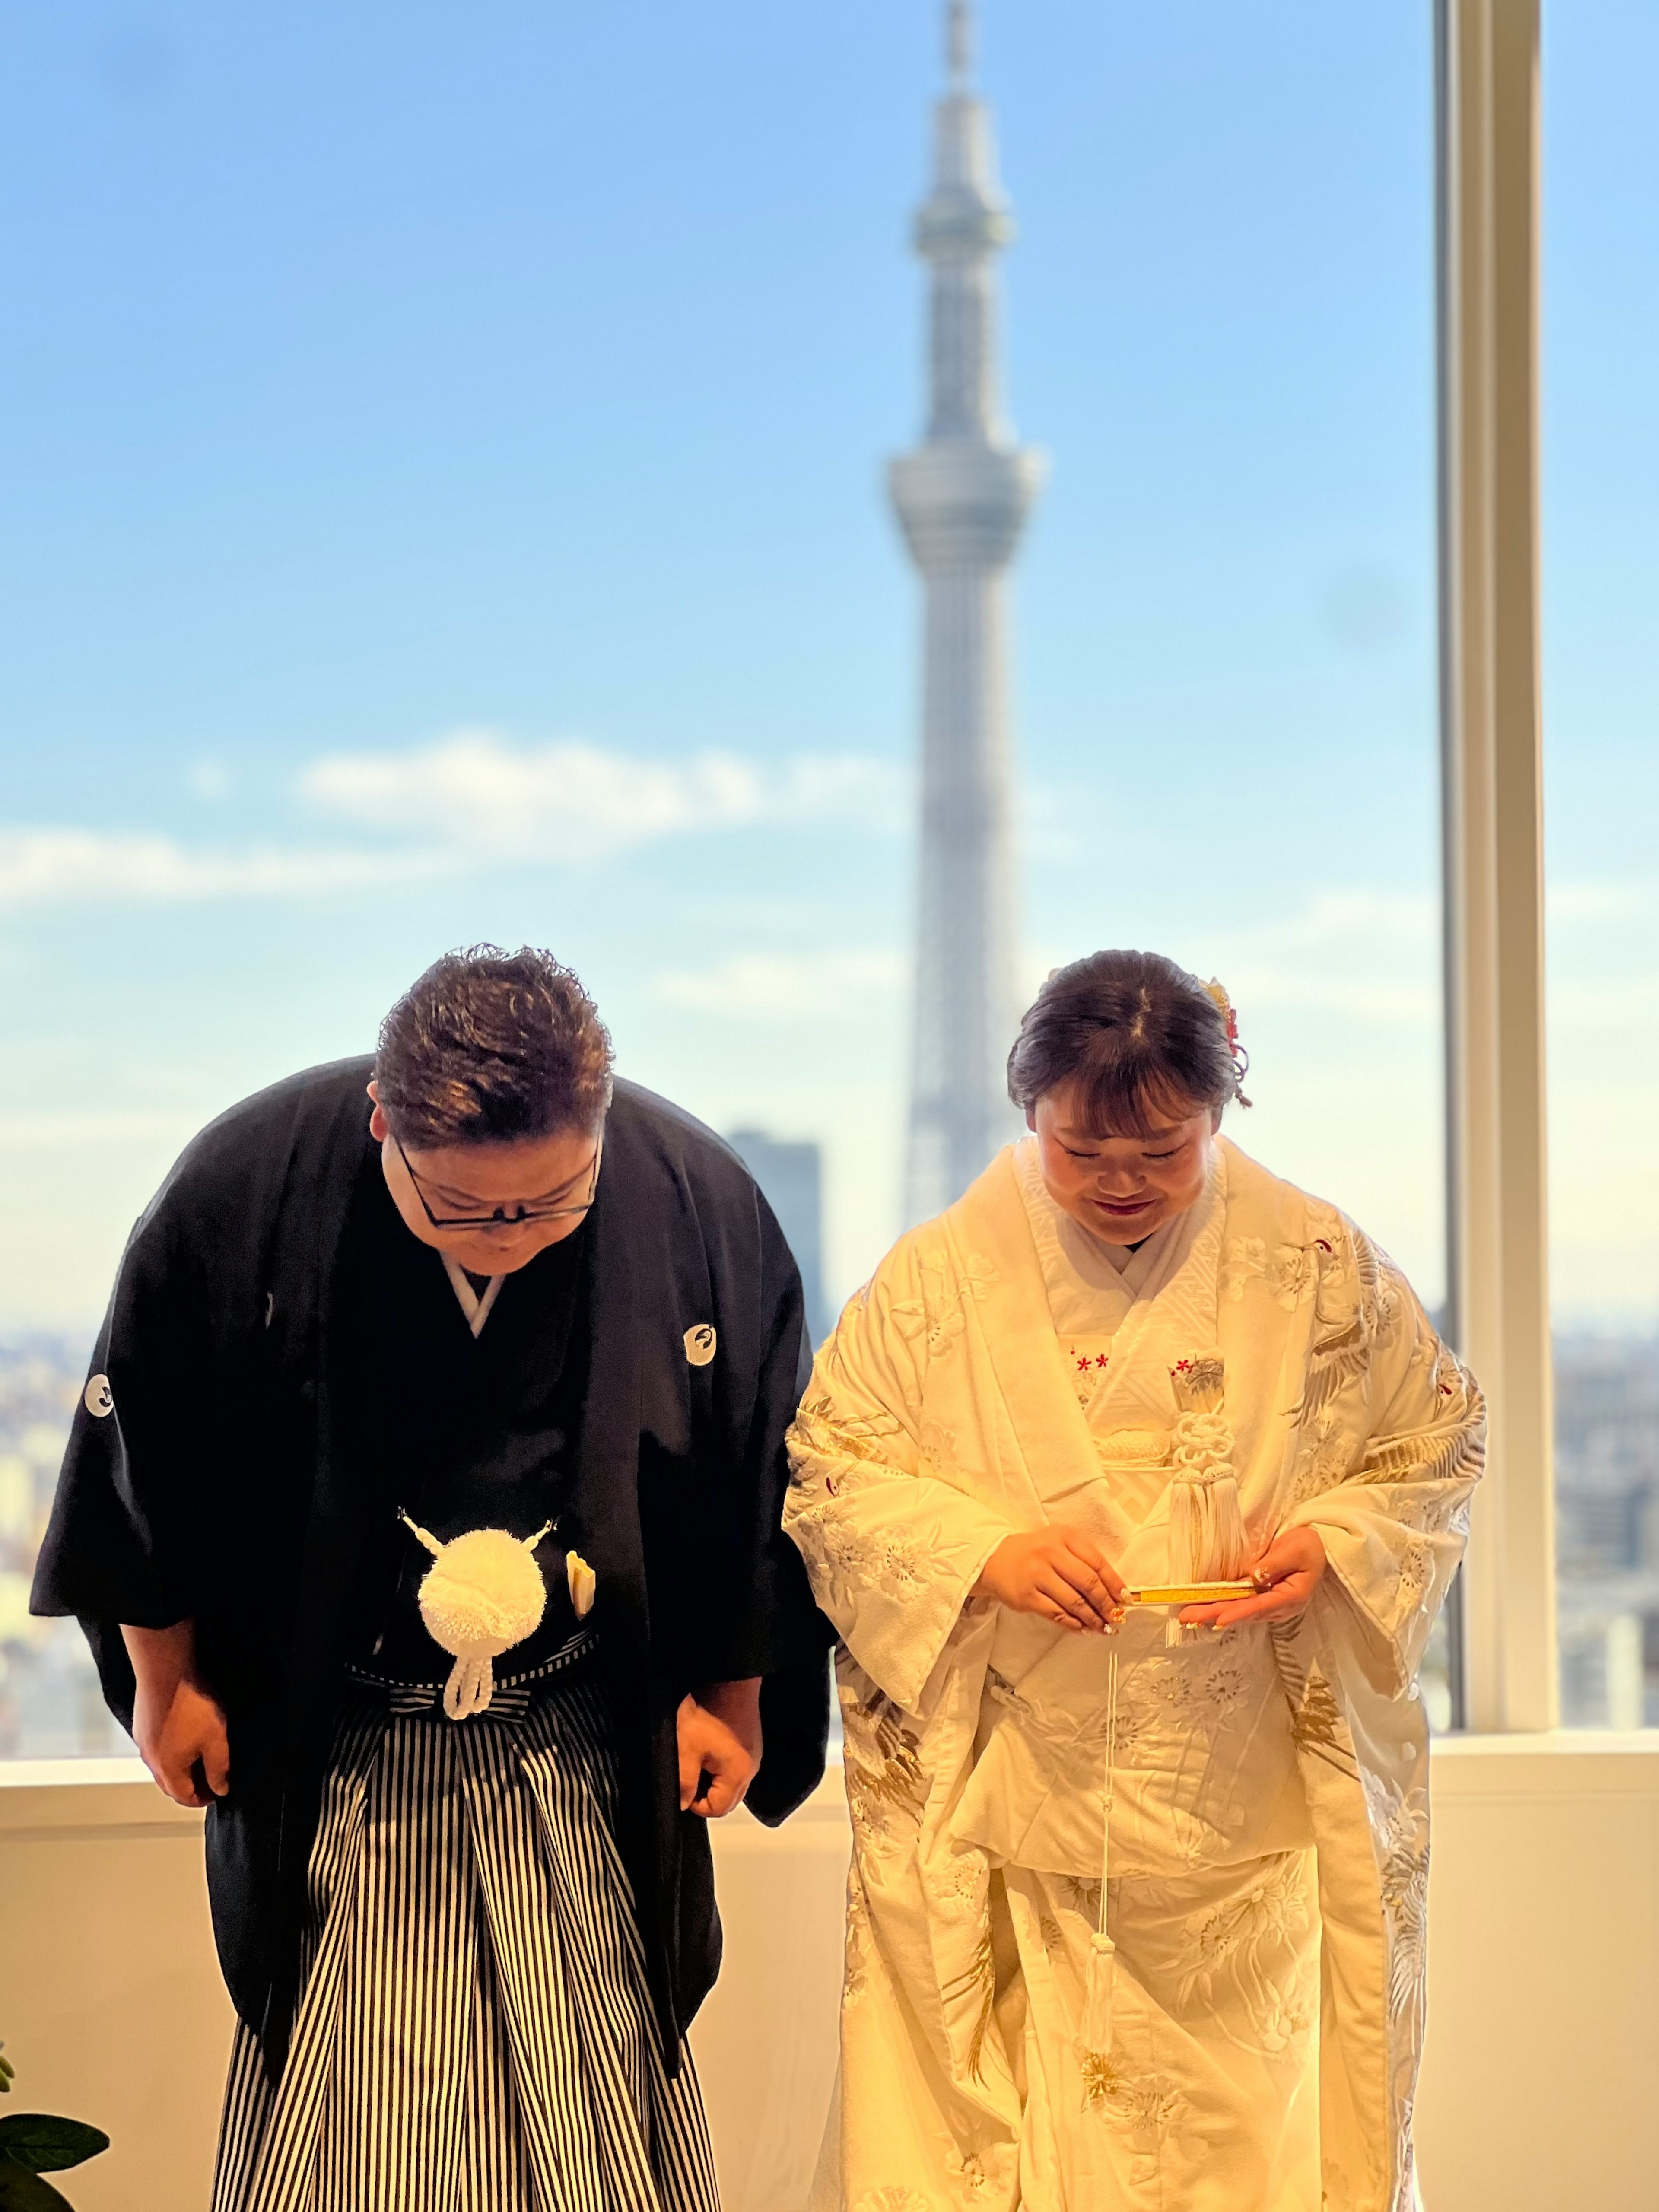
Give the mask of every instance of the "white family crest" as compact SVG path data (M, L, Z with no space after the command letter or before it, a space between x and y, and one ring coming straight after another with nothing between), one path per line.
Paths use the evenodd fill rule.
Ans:
M695 1367L705 1366L713 1361L717 1349L717 1334L713 1324L704 1323L696 1325L686 1331L684 1339L685 1355L689 1364Z
M101 1372L94 1374L88 1381L83 1394L83 1402L88 1413L95 1419L108 1418L114 1411L114 1401L108 1376Z

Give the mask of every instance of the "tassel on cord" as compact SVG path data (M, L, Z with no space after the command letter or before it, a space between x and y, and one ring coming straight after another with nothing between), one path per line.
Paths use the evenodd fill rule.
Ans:
M1109 1936L1103 1931L1092 1935L1086 1969L1085 1989L1080 2039L1085 2051L1093 2059L1109 2058L1112 2047L1115 1945Z
M1230 1461L1176 1467L1172 1483L1170 1527L1169 1575L1171 1583L1237 1579L1246 1571L1246 1544L1236 1475ZM1177 1435L1176 1453L1185 1441Z
M526 1539L497 1529L472 1530L444 1544L401 1511L399 1517L434 1559L421 1584L416 1602L428 1634L455 1662L442 1693L442 1710L452 1722L469 1718L488 1711L494 1695L493 1659L531 1636L543 1620L547 1588L532 1554L553 1526L551 1521Z
M493 1698L493 1654L470 1654L458 1657L442 1693L442 1710L453 1722L471 1717L488 1709Z
M1117 1724L1118 1654L1113 1650L1109 1658L1105 1766L1102 1832L1101 1890L1097 1929L1091 1938L1086 1968L1079 2045L1085 2083L1100 2077L1112 2051L1115 1946L1109 1932L1109 1824L1114 1799L1115 1747Z

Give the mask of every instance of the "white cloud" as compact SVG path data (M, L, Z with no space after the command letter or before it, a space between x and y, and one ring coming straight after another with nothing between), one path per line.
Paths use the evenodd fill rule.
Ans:
M635 758L575 739L525 746L488 729L459 730L431 745L400 753L338 755L314 763L300 779L302 795L339 818L378 831L416 833L490 859L597 860L663 838L765 824L844 823L864 829L887 828L898 815L902 781L887 763L862 756L799 756L772 764L714 750L682 760Z
M1250 1006L1318 1012L1368 1023L1418 1025L1436 1020L1440 1006L1437 902L1431 895L1360 888L1320 891L1296 915L1237 933L1238 951L1224 980L1244 1019Z
M1418 1025L1437 1019L1440 999L1437 900L1430 894L1348 887L1315 891L1295 911L1258 923L1233 921L1212 933L1211 954L1248 1034L1252 1014L1268 1010L1334 1015L1362 1022ZM1030 978L1033 990L1053 963L1052 957Z
M1433 985L1371 981L1352 976L1338 977L1246 966L1232 992L1243 1023L1248 1006L1287 1008L1347 1018L1360 1022L1417 1025L1436 1020L1441 1006L1438 994Z
M1437 901L1428 893L1392 892L1362 888L1316 893L1301 912L1280 922L1266 925L1253 933L1264 945L1302 949L1358 945L1385 952L1407 943L1418 949L1428 942L1437 921Z
M228 798L233 787L230 773L222 763L210 758L197 761L186 773L185 784L192 795L204 803L216 804Z
M599 860L666 837L765 825L843 823L866 830L891 828L901 819L902 778L885 763L866 756L804 755L768 764L714 751L678 761L636 759L579 741L519 746L490 730L467 730L404 753L337 755L315 761L300 777L301 795L342 822L386 841L343 846L264 843L243 848L188 845L163 834L51 826L0 828L0 908L61 902L183 902L230 899L307 897L462 874L487 861L562 862Z
M261 846L239 850L186 848L167 836L54 828L0 830L0 908L54 902L173 902L278 896L306 897L425 878L453 870L451 857L431 851Z
M1547 887L1547 910L1551 924L1651 918L1659 902L1659 884L1651 878L1630 878L1553 882Z
M24 1152L79 1150L88 1146L132 1146L162 1141L178 1150L203 1126L205 1116L185 1109L134 1109L100 1112L70 1111L0 1114L0 1158Z
M777 1021L851 1018L866 1010L873 1000L888 1001L905 985L908 965L897 952L874 951L802 955L745 955L733 957L702 970L666 970L653 979L653 995L665 1004L728 1018Z

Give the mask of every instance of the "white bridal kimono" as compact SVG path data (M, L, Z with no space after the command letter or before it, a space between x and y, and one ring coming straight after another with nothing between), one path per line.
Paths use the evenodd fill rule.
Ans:
M1459 1556L1482 1449L1481 1399L1390 1262L1346 1219L1218 1140L1205 1195L1132 1255L1109 1254L1048 1198L1030 1138L1004 1152L956 1206L902 1239L823 1346L793 1433L786 1525L844 1643L838 1661L853 1836L840 2081L813 2212L1406 2212L1413 2197L1410 2113L1422 2032L1427 1826L1427 1729L1413 1674ZM1330 1561L1310 1609L1294 1623L1166 1633L1166 1615L1134 1610L1117 1638L1080 1637L967 1593L1008 1533L1060 1521L1087 1529L1131 1583L1170 1574L1172 1482L1194 1432L1174 1392L1185 1361L1222 1382L1220 1449L1236 1472L1250 1557L1283 1528L1316 1525ZM1099 1912L1109 1656L1119 1654L1107 1920L1117 1948L1109 2057L1079 2044L1085 1970Z

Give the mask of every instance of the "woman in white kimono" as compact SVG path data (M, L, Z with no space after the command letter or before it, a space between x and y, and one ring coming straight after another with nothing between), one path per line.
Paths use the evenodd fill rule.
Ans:
M1154 955L1103 951L1051 975L1010 1055L1010 1091L1030 1127L952 1208L901 1239L823 1347L790 1440L793 1480L785 1521L843 1643L838 1660L853 1844L840 2079L813 2212L1407 2212L1414 2199L1410 2116L1423 2020L1428 1731L1413 1677L1462 1549L1483 1437L1480 1396L1389 1260L1343 1215L1272 1176L1216 1133L1243 1072L1226 996ZM1126 1587L1253 1576L1251 1595L1179 1611L1122 1604Z

